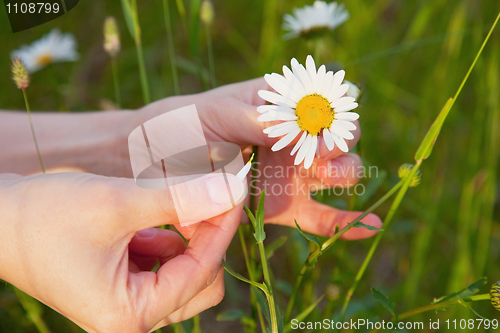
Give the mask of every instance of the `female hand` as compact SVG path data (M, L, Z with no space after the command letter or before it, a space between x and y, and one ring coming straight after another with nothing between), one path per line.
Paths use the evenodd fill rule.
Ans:
M314 201L310 196L310 190L332 187L353 187L357 182L362 166L361 158L356 154L344 153L336 147L331 153L320 140L320 158L316 158L311 168L306 171L301 165L293 166L294 157L290 155L294 142L289 147L274 153L270 148L279 138L269 138L262 130L272 124L257 121L258 114L256 107L265 103L257 94L258 90L268 89L267 83L261 78L225 86L203 93L193 95L171 97L149 104L138 111L135 127L165 112L192 104L196 105L207 141L224 141L239 144L248 160L252 145L259 146L259 175L257 183L250 185L266 191L265 211L266 215L265 222L295 227L294 218L304 231L324 236L333 236L337 224L341 228L359 216L361 212L344 211ZM363 228L353 228L343 235L342 239L357 239L369 237L377 233ZM382 223L376 215L370 214L362 220L366 224L381 228ZM359 123L357 123L357 130L353 132L355 139L347 141L349 148L354 147L360 137ZM180 228L183 235L188 239L196 228Z
M360 157L351 153L345 154L336 148L330 152L322 142L319 146L321 158L317 158L307 174L301 166L294 166L289 147L274 153L269 149L279 138L269 138L262 131L271 124L258 122L257 106L265 103L256 93L261 89L268 89L267 83L261 78L225 86L199 94L169 97L150 104L136 111L120 111L54 114L34 113L33 120L44 164L49 171L63 168L88 172L109 176L132 177L128 147L128 135L138 126L151 119L168 111L192 104L196 105L207 141L224 141L239 144L248 160L252 145L259 146L259 168L261 175L256 186L266 190L266 222L295 227L294 217L305 231L324 236L332 236L337 224L341 228L361 214L336 209L311 200L308 189L342 186L348 187L356 184L359 169L362 165ZM0 127L0 171L28 174L40 169L27 118L20 113L3 113ZM355 239L368 237L376 233L362 228L353 228L342 237L346 239ZM362 220L366 224L381 227L381 221L376 215L370 214ZM351 148L358 142L360 134L359 125L353 140L347 141ZM193 227L182 231L188 239L193 232ZM16 146L10 143L16 139Z
M24 177L11 174L0 174L0 263L0 278L14 285L67 317L88 332L147 332L162 326L187 319L220 302L224 294L223 270L220 265L241 218L241 205L233 209L230 201L225 202L227 188L223 177L201 176L177 193L178 205L174 207L170 193L164 190L147 190L136 186L133 180L74 173L61 173ZM191 211L205 212L218 216L199 223L188 245L176 232L152 227L178 222L175 208L182 209L185 216ZM242 202L246 190L244 183L228 175L235 202ZM159 262L160 266L156 273L150 270Z

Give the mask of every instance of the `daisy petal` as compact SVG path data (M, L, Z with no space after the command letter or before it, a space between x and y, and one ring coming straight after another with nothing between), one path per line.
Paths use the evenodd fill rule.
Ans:
M317 86L316 85L317 81L317 77L316 66L313 57L310 55L308 55L306 59L306 70L308 74L312 84L314 90L317 90Z
M285 77L288 81L288 82L293 88L297 93L300 97L306 95L305 89L303 85L300 81L286 65L284 65L283 68L283 72Z
M318 85L318 93L323 96L327 96L330 90L333 80L333 73L332 71L328 71L325 75L322 83L319 87Z
M334 122L330 128L330 131L334 134L338 135L338 136L346 139L351 140L354 138L354 135L348 130L344 128L340 125Z
M355 102L355 99L352 97L342 97L336 100L335 100L331 103L331 107L333 108L337 108L351 104Z
M333 150L335 146L333 138L329 130L330 129L325 128L324 130L323 128L323 137L326 145L329 150L331 151Z
M337 108L336 107L335 112L341 113L349 111L354 109L358 107L358 103L353 103L351 104Z
M296 103L300 99L297 93L294 91L292 86L288 82L286 78L276 73L271 74L266 74L264 77L267 83L275 90L280 94L286 97L292 101Z
M318 144L318 137L316 136L310 136L312 137L312 141L308 150L304 161L304 165L305 169L309 169L311 166L315 156Z
M292 142L297 136L301 131L299 127L296 129L289 132L289 133L274 144L271 149L273 151L278 151L282 149Z
M344 152L348 152L349 150L348 146L344 139L338 136L333 133L331 133L335 142L335 143L340 150Z
M281 105L285 105L294 108L296 105L296 103L285 97L276 93L270 91L264 90L258 90L258 95L265 100L271 103Z
M311 94L315 91L314 90L312 83L308 74L305 68L300 64L298 62L294 57L291 62L291 64L293 72L300 81L304 87L305 89L305 93L307 94Z
M281 120L285 121L290 120L296 120L297 118L294 113L285 112L277 111L270 111L266 113L270 115L269 116L274 118L274 120Z
M331 87L333 89L335 89L341 85L344 79L345 75L345 71L343 70L339 70L333 75L333 79Z
M285 122L265 128L263 131L266 134L268 134L277 129L278 129L289 126L289 123L291 122Z
M328 97L329 101L334 101L345 95L349 88L349 85L347 84L343 84L338 87L331 90Z
M268 112L262 114L256 119L260 122L275 121L280 119L275 119L275 117Z
M294 163L295 165L299 165L304 159L308 152L312 143L312 136L308 134L304 142L300 148L298 152L294 161Z
M275 129L268 134L268 137L272 138L274 137L278 137L287 134L291 131L297 129L295 128L299 128L296 122L294 121L290 121L285 123L287 125L277 129Z
M304 131L301 137L297 143L292 150L290 154L290 155L294 155L297 150L301 147L305 140L307 136L307 133L305 132Z
M260 113L264 113L271 110L276 110L277 106L278 105L262 105L257 107L257 111Z
M349 121L335 119L333 122L334 123L342 127L347 130L351 131L356 129L357 128L355 124Z
M324 79L325 81L326 75L326 69L325 65L321 65L318 70L316 76L315 90L318 92L321 90L322 90Z
M354 112L342 112L340 113L336 113L335 115L335 119L350 121L353 121L358 119L360 115Z

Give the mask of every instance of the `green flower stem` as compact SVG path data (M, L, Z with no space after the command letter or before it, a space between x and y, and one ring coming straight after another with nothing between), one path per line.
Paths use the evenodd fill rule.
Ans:
M211 88L215 88L216 86L216 79L215 72L214 57L212 41L210 30L210 26L209 24L205 24L206 37L207 43L207 50L208 56L209 74L210 78Z
M313 57L316 63L319 64L322 62L320 60L321 56L322 39L319 37L315 39L313 43Z
M256 195L257 197L256 188L256 183L258 163L258 146L253 146L253 152L252 173L250 187L250 207L255 215L255 213L257 208L255 203ZM250 253L247 268L250 274L251 271L252 276L250 276L251 280L255 281L254 271L256 259L256 255L254 247L250 247ZM264 320L261 307L259 303L256 298L255 294L253 293L251 287L251 296L253 296L253 299L259 320L262 330L262 332L266 332ZM246 253L246 246L245 251Z
M259 152L258 146L253 146L253 150L254 158L252 164L252 169L251 167L252 173L250 187L250 208L255 215L256 208L255 201L257 195L256 190L256 184L254 184L257 180L258 156L258 150Z
M365 217L372 212L393 195L403 184L403 180L401 180L389 191L381 198L358 217L339 231L333 236L324 242L320 248L311 253L303 265L297 279L289 301L287 307L285 315L285 322L290 318L293 308L298 291L304 275L307 271L313 267L313 265L317 260L320 255L331 247L336 241L340 237L346 232L352 228Z
M31 116L30 108L26 91L26 89L22 89L25 102L29 121L31 130L35 145L38 157L41 167L43 173L45 174L45 170L41 156L33 126Z
M136 48L139 66L140 75L142 92L143 98L145 104L149 104L151 100L147 75L143 53L141 37L141 31L138 16L137 4L136 0L132 0L132 5L131 5L134 15L135 41Z
M355 290L375 252L384 234L385 233L379 233L376 237L371 246L366 256L364 261L359 270L351 287L348 291L342 307L340 319L341 321L344 320L345 312ZM410 185L422 162L422 160L418 160L412 169L411 173L407 175L407 177L402 180L403 184L392 204L388 213L383 223L382 229L386 230L389 226L395 213L398 208Z
M21 304L25 310L27 314L27 316L35 326L40 333L49 333L51 332L43 320L41 315L42 311L42 305L35 299L25 293L14 287L14 290Z
M461 92L461 91L477 62L480 56L490 37L500 18L500 12L499 12L493 24L483 42L474 60L464 78L455 95L453 98L452 106L456 100Z
M268 290L268 294L267 292L266 295L269 305L270 316L271 324L271 329L272 333L278 333L278 323L277 319L276 308L274 298L271 281L268 267L267 260L264 247L263 242L259 242L258 245L259 250L262 264L262 268L264 277L264 280Z
M430 155L433 143L426 149L426 152L419 154L420 147L417 155L422 157L416 160L416 163L410 174L406 179L404 184L394 201L393 204L384 221L383 227L384 229L388 227L408 188L422 161ZM341 312L340 321L344 320L345 312L352 296L369 263L371 260L377 247L381 240L383 233L379 233L373 243L365 259L356 276L355 280L347 293ZM500 18L500 12L496 18L491 28L483 42L473 62L469 68L457 91L454 96L445 106L448 113L455 102L463 88L474 67ZM437 137L435 136L433 142L434 142ZM446 117L447 113L443 116ZM444 118L440 121L444 121Z
M246 245L245 237L243 229L243 225L238 228L238 233L240 238L240 242L242 246L243 253L246 267L249 275L250 281L255 282L256 280L254 275L254 271L250 261ZM260 305L257 300L255 293L255 289L250 287L250 301L252 306L256 309L259 320L261 326L262 332L266 332L264 319Z
M119 75L117 65L116 57L112 57L111 61L112 67L114 85L115 95L115 99L117 107L120 111L122 102L121 101L121 97L119 79Z
M176 0L176 2L179 14L181 18L181 20L185 30L187 31L188 29L187 21L187 17L185 8L184 4L182 0Z
M452 299L444 302L429 305L408 311L401 314L397 316L398 320L406 319L406 318L425 312L429 311L436 310L450 306L450 305L459 304L463 301L466 302L470 302L484 300L490 300L490 294L479 294L481 295L476 295L465 298Z
M254 272L255 264L255 252L253 247L251 247L249 252L247 249L244 232L243 230L243 226L239 226L238 231L239 235L244 257L247 270L249 275L250 281L252 285L257 283ZM250 288L250 301L253 308L256 309L257 315L261 326L262 332L266 332L266 328L263 315L262 310L258 301L256 297L254 288ZM252 168L251 186L250 197L250 206L254 213L256 209L255 204L256 191L253 187L253 182L256 178L256 170L257 164L254 164ZM258 147L254 145L253 150L254 156L253 163L257 163L258 159Z
M464 298L453 299L443 302L432 304L411 310L403 313L397 316L398 321L402 320L421 313L442 309L453 305L460 304L463 302L471 302L485 300L490 300L490 294L479 294L481 295L476 295ZM379 329L373 329L368 332L372 333L380 331ZM396 318L391 317L391 322Z
M171 68L174 87L174 92L176 96L180 94L179 82L176 64L175 56L175 52L173 39L172 26L171 21L169 4L168 0L163 0L164 16L167 35L168 50L169 54Z
M200 319L199 315L197 315L193 317L193 326L192 333L201 333Z
M150 96L149 87L145 65L142 47L140 38L136 38L136 47L139 66L140 75L142 92L144 104L146 105L150 103Z

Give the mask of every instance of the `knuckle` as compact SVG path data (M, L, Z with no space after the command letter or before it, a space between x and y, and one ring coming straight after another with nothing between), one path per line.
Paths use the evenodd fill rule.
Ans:
M220 285L220 287L217 287L216 291L214 291L214 295L212 301L211 307L215 306L221 303L224 298L225 294L225 290L224 285L222 282L218 285Z
M194 195L190 186L186 183L180 183L176 184L174 190L171 189L176 212L179 218L189 216L191 212L196 205ZM163 205L164 209L167 209L168 204L166 200L162 200L164 201Z

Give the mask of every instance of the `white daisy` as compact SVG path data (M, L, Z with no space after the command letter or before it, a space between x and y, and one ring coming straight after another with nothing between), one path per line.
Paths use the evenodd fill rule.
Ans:
M79 55L76 50L77 44L73 35L69 33L61 34L60 30L54 27L48 34L28 45L23 45L19 50L15 50L10 54L13 59L16 55L25 63L27 68L30 72L34 72L52 63L70 61L75 61L79 59Z
M291 71L287 66L283 66L284 76L274 73L265 75L265 80L277 93L265 90L258 91L259 96L274 105L264 105L257 108L258 112L263 113L258 117L258 121L285 121L282 123L268 127L263 131L270 137L283 137L273 145L272 150L277 151L287 146L300 135L300 138L292 150L291 155L297 153L294 164L297 165L304 161L304 166L307 170L311 166L318 147L318 137L322 135L327 148L331 151L336 146L345 153L349 150L346 141L355 138L350 131L356 130L356 125L352 122L359 118L358 113L349 112L358 106L353 97L345 96L350 86L344 82L345 71L341 70L335 73L331 71L327 72L324 64L317 71L314 60L310 54L306 60L306 69L294 57L291 61Z
M359 100L359 97L361 93L360 89L353 83L347 80L344 80L344 84L345 83L349 85L349 88L346 94L347 96L355 98L357 100Z
M285 14L283 18L283 29L289 31L284 37L286 39L298 37L298 36L311 37L323 32L332 30L346 21L349 17L349 11L345 9L344 4L339 4L336 2L329 3L322 1L315 1L311 7L311 5L307 5L301 8L293 8L293 15L289 14Z

